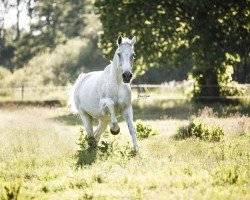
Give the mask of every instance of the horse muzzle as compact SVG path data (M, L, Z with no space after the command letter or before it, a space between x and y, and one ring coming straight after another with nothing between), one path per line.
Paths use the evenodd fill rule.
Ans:
M125 83L129 83L132 77L132 73L131 73L127 71L128 72L124 72L122 75L123 81Z

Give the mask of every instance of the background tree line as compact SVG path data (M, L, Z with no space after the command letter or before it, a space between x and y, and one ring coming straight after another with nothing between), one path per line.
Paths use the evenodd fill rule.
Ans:
M108 59L112 59L115 48L115 40L119 34L129 37L135 35L139 38L136 47L136 74L145 74L135 79L135 83L160 83L165 81L186 79L188 75L196 82L195 95L212 96L234 95L239 92L233 79L241 83L250 82L249 52L249 3L245 0L204 1L194 0L171 0L167 1L161 0L148 1L136 0L96 0L94 4L89 0L0 0L0 67L0 84L34 84L33 79L37 80L37 84L46 85L50 84L57 85L65 85L69 80L74 80L81 71L90 71L104 68ZM5 19L10 9L16 9L16 24L9 28L5 28ZM25 9L29 18L29 22L26 29L20 29L20 15L21 9ZM218 87L200 87L200 85L217 85ZM102 54L106 55L105 60Z

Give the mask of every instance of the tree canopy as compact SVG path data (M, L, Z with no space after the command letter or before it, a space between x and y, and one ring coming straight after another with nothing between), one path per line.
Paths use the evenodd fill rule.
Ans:
M70 1L62 0L58 1L54 0L45 0L41 1L37 0L15 0L11 1L1 0L1 6L6 15L9 9L15 7L17 11L16 24L12 29L4 29L3 23L1 24L4 20L4 16L0 15L0 39L1 43L0 64L5 66L12 70L23 67L30 59L40 52L48 50L52 50L59 44L64 43L69 39L75 37L80 36L83 28L86 24L84 18L86 2L85 0L74 0ZM30 18L30 22L28 27L29 31L20 30L19 25L19 5L22 5L28 9L28 15ZM8 32L13 31L17 32L8 37ZM5 41L9 40L9 42Z
M221 80L228 80L231 78L219 78L225 74L231 77L231 71L227 69L239 62L240 66L249 72L249 46L249 3L245 0L236 1L234 0L219 1L181 0L153 0L149 1L119 0L115 1L109 0L96 0L95 5L100 16L101 21L103 25L103 33L101 37L102 46L107 49L107 55L113 54L114 48L113 42L118 33L126 36L137 35L139 39L136 48L137 57L138 61L137 65L139 70L145 70L151 66L156 66L160 63L171 64L178 66L186 65L191 62L193 66L192 73L198 84L207 85L218 85ZM205 88L196 90L204 95L220 95L219 87L212 89Z

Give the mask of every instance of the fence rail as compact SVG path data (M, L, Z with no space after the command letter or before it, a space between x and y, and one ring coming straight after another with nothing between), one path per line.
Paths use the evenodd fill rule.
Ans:
M11 100L16 100L20 101L29 100L67 100L67 91L71 88L66 86L46 87L35 87L37 86L30 87L26 87L10 87L0 88L0 101ZM147 84L131 85L132 91L132 98L135 99L171 99L175 100L182 99L188 99L187 90L191 91L192 87L193 89L195 85L188 83L184 84L164 84L160 85L152 84ZM246 88L246 92L244 96L232 96L226 98L230 99L250 99L250 84L239 84L239 86ZM199 98L206 99L219 99L223 97L208 97L204 96ZM204 87L210 88L215 87L219 87L214 85L206 85L200 87Z

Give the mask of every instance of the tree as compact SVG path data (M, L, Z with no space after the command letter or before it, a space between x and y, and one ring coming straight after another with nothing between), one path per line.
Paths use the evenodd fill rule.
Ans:
M84 17L83 18L85 7L85 0L74 0L70 1L64 0L59 1L53 0L45 0L43 1L36 1L33 9L34 11L34 15L37 20L36 24L32 24L31 29L37 33L42 38L43 42L47 42L47 46L52 47L61 42L65 42L66 39L74 37L79 36L81 32L83 27L85 26Z
M85 25L84 17L83 17L85 9L85 0L74 0L70 1L64 0L59 1L53 0L26 0L26 5L30 19L30 31L22 35L19 40L17 40L15 44L16 48L14 60L15 68L20 68L24 66L29 60L40 52L45 51L53 51L55 47L59 44L64 43L69 39L75 37L80 36L83 28Z
M20 0L16 0L16 40L18 40L20 36L20 24L19 26L20 20L20 9L19 8L20 4Z
M14 47L13 45L7 42L8 32L5 27L5 23L6 15L9 11L11 7L11 3L7 0L0 0L0 65L4 66L11 70L13 66L11 58L13 57L15 48Z
M165 63L167 66L170 62L176 66L181 66L188 62L192 62L193 66L192 74L197 84L195 91L195 95L202 96L217 96L221 95L226 82L231 80L232 71L231 67L249 56L249 28L248 24L249 10L249 3L245 0L229 0L223 1L215 0L211 1L189 0L151 0L146 1L138 0L119 0L115 1L109 0L96 0L95 4L97 11L100 15L100 19L103 25L103 33L101 36L101 43L109 57L114 51L114 39L118 34L122 34L126 36L137 35L139 39L136 48L138 69L142 71L147 69L151 66L156 66L160 63ZM217 87L209 87L214 84ZM249 59L246 65L249 66Z

